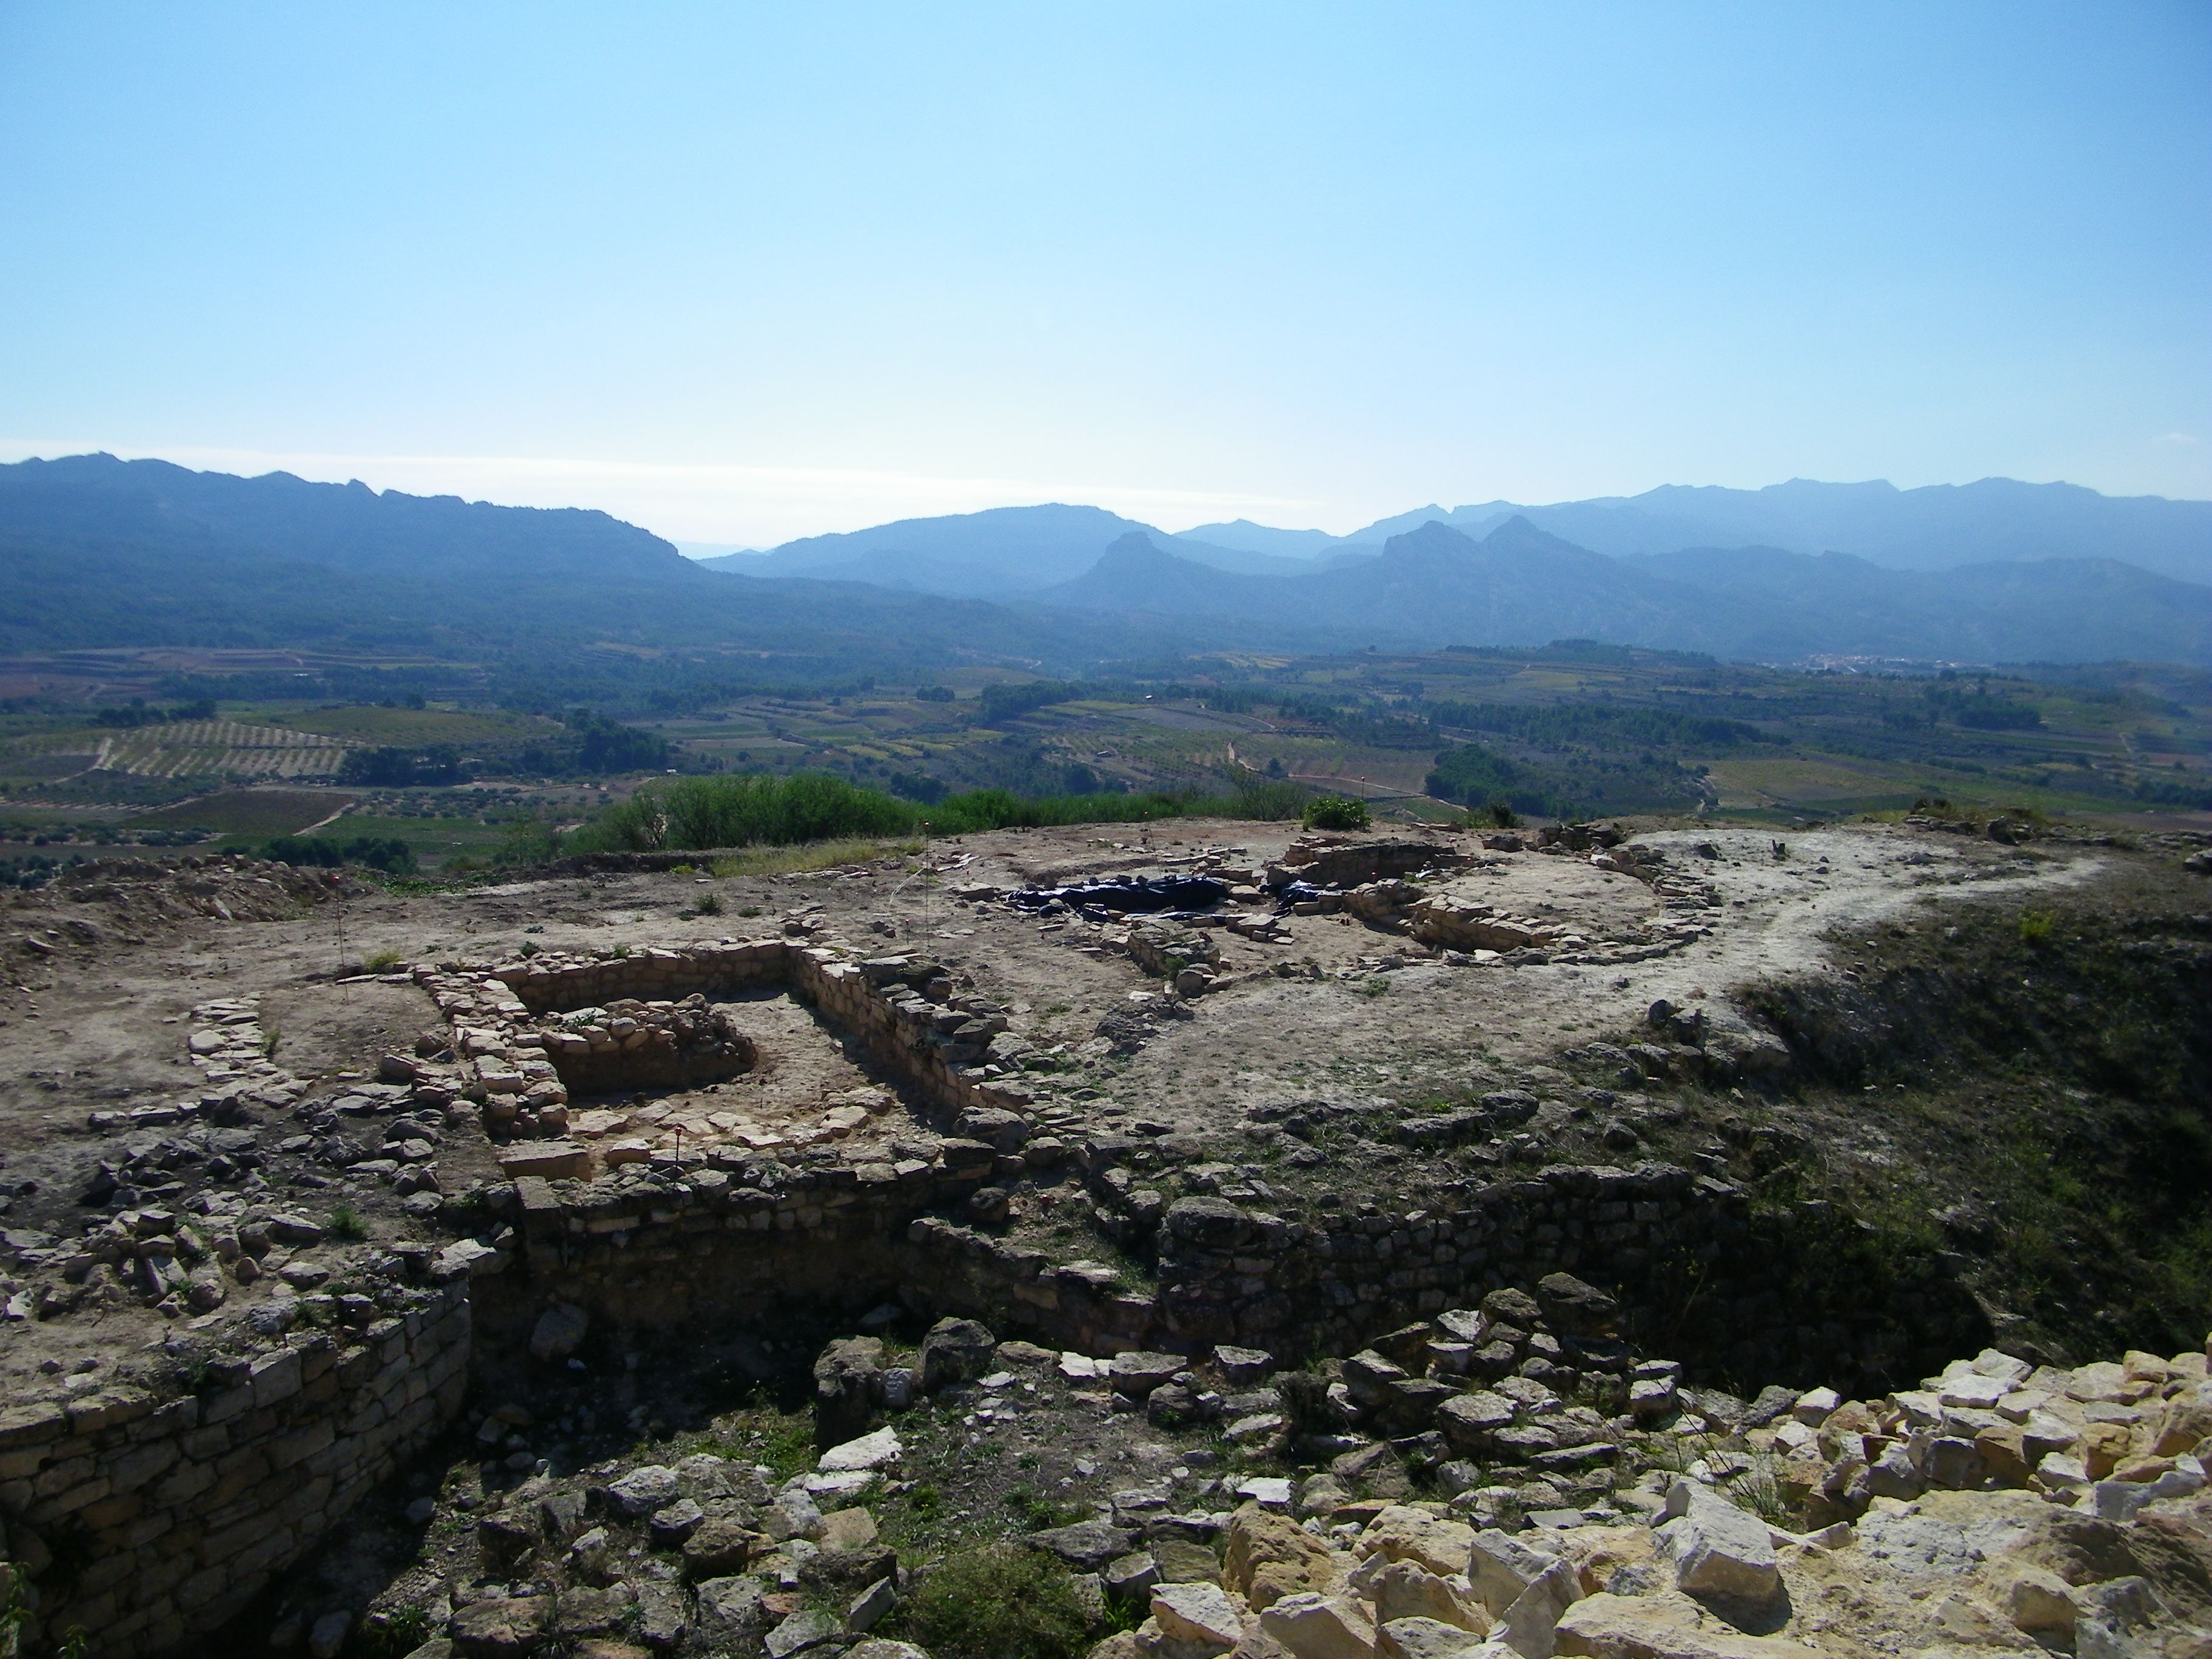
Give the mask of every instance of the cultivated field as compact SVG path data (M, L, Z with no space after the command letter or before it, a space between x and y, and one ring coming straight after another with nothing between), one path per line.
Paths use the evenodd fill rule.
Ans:
M289 778L326 778L336 775L349 744L336 738L270 726L249 725L226 719L175 722L102 737L89 769L149 777L228 776Z

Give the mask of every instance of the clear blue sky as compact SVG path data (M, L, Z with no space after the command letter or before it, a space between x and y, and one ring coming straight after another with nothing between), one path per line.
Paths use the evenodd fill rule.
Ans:
M518 501L600 504L678 538L740 543L1006 501L1091 500L1174 527L1235 514L1339 530L1428 501L1554 500L1680 482L1757 485L1794 476L1932 483L2001 474L2135 493L2212 496L2212 5L1048 6L110 5L0 2L0 459L92 447Z

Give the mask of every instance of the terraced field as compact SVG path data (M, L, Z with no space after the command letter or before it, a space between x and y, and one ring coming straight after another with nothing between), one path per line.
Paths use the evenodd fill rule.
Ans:
M251 725L224 720L173 722L103 736L88 769L145 777L223 776L314 779L335 776L350 744L339 738L276 726Z

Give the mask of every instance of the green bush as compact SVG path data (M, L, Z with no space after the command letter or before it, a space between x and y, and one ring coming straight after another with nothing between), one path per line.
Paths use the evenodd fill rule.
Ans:
M1369 828L1371 821L1368 805L1364 800L1346 796L1321 796L1306 803L1301 814L1304 828L1332 830L1361 830Z
M641 786L629 799L609 806L562 843L570 851L663 851L791 844L848 838L957 835L1010 828L1047 827L1209 816L1251 819L1285 819L1296 816L1304 793L1291 784L1241 780L1231 795L1095 793L1023 798L1002 788L950 795L927 805L822 773L801 772L781 777L768 774L723 775L686 778Z
M1090 1649L1087 1612L1068 1568L1042 1552L1001 1544L950 1556L928 1569L896 1617L896 1634L936 1654L967 1659L1078 1659Z
M2044 945L2051 938L2056 923L2055 917L2047 911L2032 909L2025 912L2020 917L2018 926L2019 935L2023 943L2034 946Z
M532 814L510 819L502 825L500 844L491 856L493 864L505 867L534 867L550 863L561 855L562 837L556 826Z
M393 837L357 836L343 843L319 837L286 836L276 837L268 843L263 854L266 859L299 867L335 868L343 866L359 866L393 874L410 873L416 868L413 854L404 841Z

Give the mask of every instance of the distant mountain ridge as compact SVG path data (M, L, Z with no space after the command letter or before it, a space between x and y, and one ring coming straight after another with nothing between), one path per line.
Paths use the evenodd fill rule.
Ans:
M1716 541L1613 556L1556 532L1529 514L1462 507L1474 534L1422 514L1376 544L1338 538L1320 558L1172 538L1099 508L1059 506L901 523L707 564L605 513L507 507L270 475L253 480L88 455L0 467L0 647L24 653L111 645L312 646L375 653L398 648L524 663L551 685L624 653L641 675L663 653L722 653L745 659L747 674L856 675L969 660L1067 673L1109 661L1214 649L1536 645L1567 636L1784 662L1823 653L1981 661L2136 659L2212 664L2212 590L2110 558L2002 559L1935 570L1894 569L1856 555ZM1227 525L1214 532L1249 537L1264 526Z
M664 651L739 651L760 673L843 676L982 658L1071 671L1100 657L1161 647L1161 629L1106 617L1083 619L813 578L754 582L714 574L649 532L597 511L514 507L305 481L281 472L251 479L95 454L0 465L0 650L28 653L103 647L312 647L373 653L396 649L526 663L556 682L613 649L636 662Z
M1388 540L1380 556L1280 579L1239 577L1180 557L1171 539L1133 533L1118 539L1085 576L1039 597L1068 609L1214 622L1245 642L1286 648L1359 644L1397 647L1520 644L1573 637L1778 661L1823 654L1974 660L2139 659L2212 661L2212 591L2107 560L2002 562L1936 572L1891 571L1848 555L1802 556L1771 548L1699 549L1619 559L1573 545L1515 514L1478 539L1433 520Z
M1799 479L1751 491L1710 486L1662 486L1641 495L1536 506L1498 501L1446 510L1436 505L1387 519L1328 543L1331 549L1368 549L1431 520L1480 537L1515 515L1577 545L1615 556L1669 552L1692 547L1768 546L1804 555L1842 551L1892 568L1930 570L2009 560L2107 558L2186 581L2212 584L2212 501L2106 496L2081 486L1990 478L1963 485L1935 485L1901 490L1883 481L1839 484ZM1236 544L1239 534L1265 532L1264 526L1206 526L1208 538ZM1309 537L1316 532L1265 532Z
M1930 571L2012 560L2112 559L2178 580L2212 585L2212 502L2110 497L2070 484L2031 484L1997 479L1900 490L1884 482L1839 484L1799 479L1756 490L1668 485L1637 495L1534 506L1498 501L1446 509L1436 504L1384 519L1346 536L1270 526L1240 519L1170 534L1103 509L1056 504L916 520L789 543L766 554L703 561L710 568L750 574L812 574L971 598L1029 595L1079 576L1105 546L1139 531L1201 564L1247 574L1293 574L1349 557L1373 557L1390 538L1434 522L1480 538L1516 516L1577 548L1619 557L1701 548L1760 546L1806 556L1842 551L1887 568Z
M810 575L963 597L1010 597L1036 592L1080 575L1109 544L1130 533L1158 533L1150 527L1097 507L1054 503L898 521L856 532L829 534L786 543L761 556L737 556L700 562L718 572L753 575ZM1293 573L1301 562L1258 550L1190 541L1182 549L1186 556L1214 568L1255 574Z
M103 453L0 465L0 528L18 536L39 532L144 541L301 560L362 575L440 577L457 556L514 580L537 580L559 575L660 583L696 580L696 567L656 535L596 510L521 508L373 489L357 482L343 485L308 482L282 471L252 479L185 469L155 459L127 461Z

